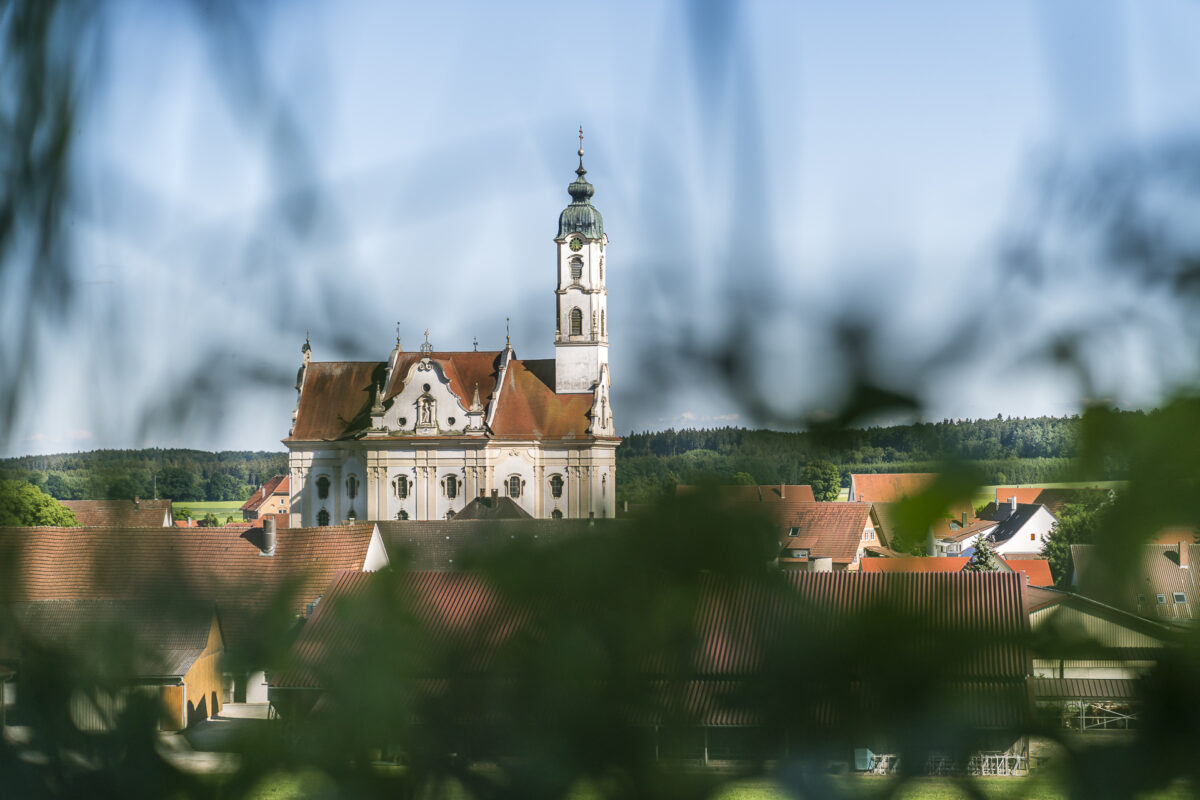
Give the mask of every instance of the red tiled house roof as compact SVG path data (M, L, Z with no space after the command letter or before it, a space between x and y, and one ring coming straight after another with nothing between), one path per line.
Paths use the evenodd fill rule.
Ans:
M363 570L373 541L382 549L372 524L321 527L315 529L278 529L275 555L261 555L262 529L188 528L184 529L0 528L0 602L101 599L176 602L186 597L217 606L228 645L253 645L256 620L267 611L271 599L284 590L291 591L290 612L297 615L327 587L331 577L341 570Z
M429 355L446 376L451 390L465 408L471 406L476 386L494 438L521 439L571 439L588 437L592 394L556 394L554 390L554 360L508 360L503 384L496 393L502 352L436 352ZM369 409L373 399L373 387L386 376L387 364L382 362L313 362L307 365L293 434L284 441L331 441L349 438L370 427ZM422 353L400 353L384 395L386 403L403 391L403 378Z
M878 502L895 502L907 497L914 497L928 488L937 478L936 473L895 473L891 474L853 474L851 478L857 496L849 499L853 501L873 503Z
M969 557L954 557L948 556L926 557L913 556L884 559L869 559L862 562L860 570L867 573L961 573L970 561ZM1047 561L1043 559L1005 559L998 556L998 560L1012 572L1025 572L1030 586L1051 586L1053 582Z
M1015 496L1018 504L1032 504L1036 502L1038 497L1044 490L1039 487L997 487L995 493L996 503L999 505L1009 502L1011 498Z
M276 475L256 490L251 496L241 507L241 511L256 511L275 494L288 495L290 488L290 477L285 475Z
M826 557L831 558L834 564L848 565L853 562L863 541L863 534L869 523L870 503L829 503L814 502L796 504L787 523L787 531L782 540L780 563L793 563ZM794 549L809 549L809 558L794 558L787 554Z
M791 520L801 508L816 501L810 485L789 485L773 484L758 486L721 486L715 487L718 499L723 503L729 503L742 513L757 514L767 517L784 533L791 525ZM681 484L676 487L677 494L684 495L696 493L700 487Z
M105 527L169 527L172 509L171 500L140 500L136 502L129 500L62 500L61 504L73 512L80 526Z

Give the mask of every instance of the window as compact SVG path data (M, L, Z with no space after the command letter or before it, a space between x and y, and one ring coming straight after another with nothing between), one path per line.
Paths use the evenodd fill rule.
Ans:
M323 475L317 479L316 484L318 496L319 499L327 499L329 494L330 482L329 478Z
M1156 597L1157 603L1160 605L1165 605L1166 599L1164 594L1157 594Z
M578 308L573 308L570 313L570 335L575 336L582 335L583 329L583 318L582 311Z
M348 498L352 500L356 498L359 485L359 480L356 475L352 474L346 478L346 489Z
M1030 533L1030 539L1031 541L1035 541L1036 539L1036 534L1034 533Z
M809 553L809 549L794 549L792 552L792 558L800 559L801 558L807 558Z
M550 481L549 480L552 497L557 498L561 498L564 481L560 475L555 474L551 476Z
M1137 602L1139 605L1145 603L1145 595L1141 593L1137 593Z
M458 486L456 476L452 475L448 475L445 479L445 493L447 498L452 499L456 498Z
M606 312L602 309L600 319L600 329L601 335L606 335Z
M583 266L582 259L578 257L575 257L570 260L570 266L571 276L574 281L578 281L581 279Z
M507 482L508 495L513 498L517 498L520 497L521 493L522 482L519 476L514 475L509 478Z
M1185 594L1181 592L1173 592L1173 598L1175 603L1185 603L1187 602Z
M409 515L406 510L401 510L397 513L396 518L398 520L409 520Z
M409 482L407 476L402 475L397 477L394 483L396 494L399 499L405 499L408 497L409 489Z
M452 416L447 419L449 425L453 426L456 422L456 418Z
M317 519L318 526L328 526L330 522L330 516L328 510L322 509L318 512Z
M552 519L560 520L564 517L562 511L556 508L552 511L551 516Z
M602 255L599 264L599 277L600 281L604 281L604 259Z
M866 541L871 541L875 539L875 534L874 530L864 530L862 538Z

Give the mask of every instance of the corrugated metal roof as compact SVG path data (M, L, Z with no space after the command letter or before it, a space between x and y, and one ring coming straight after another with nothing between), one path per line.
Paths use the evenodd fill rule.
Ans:
M1062 700L1077 699L1100 700L1132 700L1137 698L1138 681L1125 679L1077 679L1031 678L1035 698L1039 700L1058 699Z
M1142 616L1176 622L1188 622L1200 616L1200 578L1197 574L1200 545L1186 544L1189 567L1180 567L1179 545L1148 544L1142 547L1142 559L1132 572L1132 581L1119 580L1122 570L1106 563L1101 558L1102 552L1096 545L1071 545L1075 584L1080 594ZM1182 594L1182 602L1176 602L1176 593ZM1158 603L1158 595L1163 595L1164 602Z

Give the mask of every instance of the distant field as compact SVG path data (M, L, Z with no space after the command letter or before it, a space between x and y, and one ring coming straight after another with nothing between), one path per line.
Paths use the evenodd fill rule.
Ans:
M241 507L244 501L202 501L198 502L174 502L173 507L177 510L181 508L187 508L192 510L194 519L202 518L207 512L213 512L223 523L228 516L234 517L235 521L241 520Z

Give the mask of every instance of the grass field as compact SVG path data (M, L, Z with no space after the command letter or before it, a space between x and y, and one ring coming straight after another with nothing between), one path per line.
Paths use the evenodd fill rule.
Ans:
M242 517L241 508L243 501L203 501L199 502L173 502L173 508L177 510L181 508L192 509L194 519L202 518L206 513L213 512L222 523L231 515L235 521L240 521Z
M1090 488L1094 487L1110 489L1120 488L1124 481L1091 481L1089 482L1060 482L1019 484L1023 487L1054 488ZM995 492L998 486L1003 485L1011 486L1012 484L982 485L974 496L973 503L974 507L977 508L995 500ZM839 491L838 501L844 501L848 500L848 489L844 488Z

